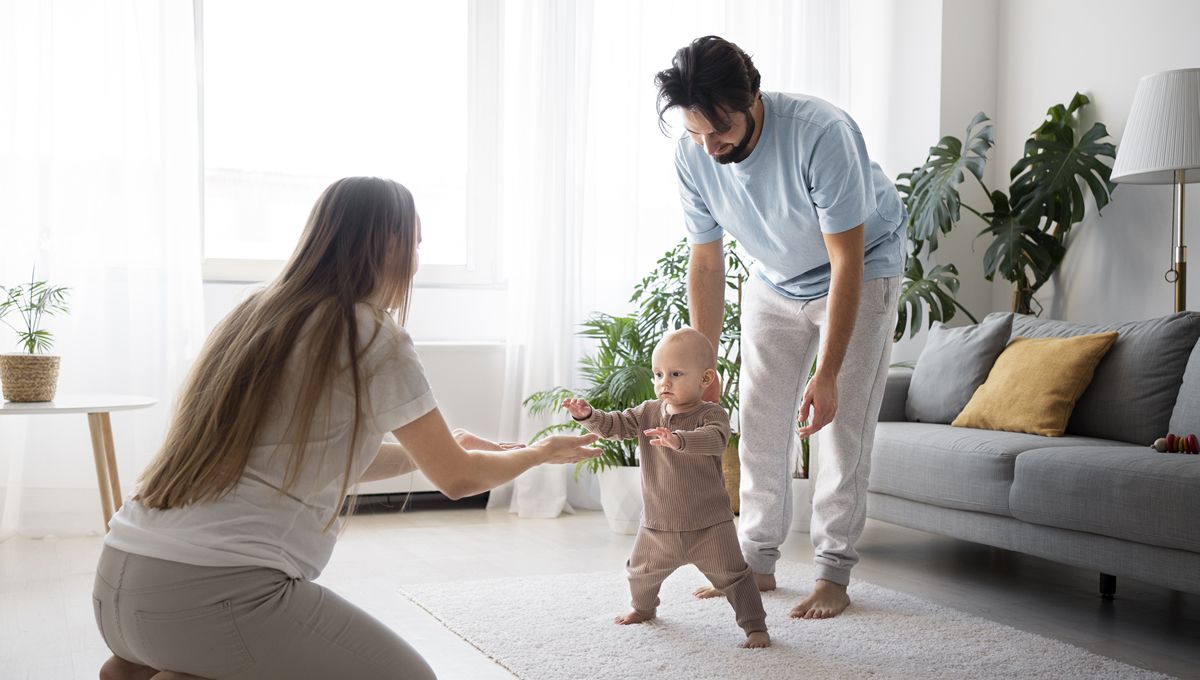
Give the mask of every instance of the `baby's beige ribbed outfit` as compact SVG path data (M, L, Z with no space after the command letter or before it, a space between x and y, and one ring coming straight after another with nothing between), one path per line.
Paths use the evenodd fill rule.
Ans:
M593 409L591 416L579 422L590 431L609 439L639 438L644 512L631 557L627 564L633 608L645 617L655 616L661 583L678 567L693 563L727 598L734 609L738 624L747 634L767 630L760 592L741 552L722 472L721 456L731 433L727 413L717 404L706 402L684 413L668 414L665 402L649 400L629 410L607 412ZM662 426L679 435L684 445L681 451L653 445L643 431Z

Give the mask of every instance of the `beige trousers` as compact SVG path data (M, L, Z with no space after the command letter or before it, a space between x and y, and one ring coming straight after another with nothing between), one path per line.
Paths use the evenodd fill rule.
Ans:
M694 564L714 586L725 594L735 613L738 625L747 633L767 630L761 597L751 571L743 559L734 523L730 520L704 529L678 532L640 528L627 567L632 599L632 607L642 615L654 617L659 601L658 595L662 582L681 565Z
M93 603L96 620L107 646L118 657L137 664L219 680L285 678L291 680L341 678L384 678L426 680L436 676L420 654L385 625L329 590L306 580L292 579L278 570L260 567L201 567L130 554L105 546L101 555L94 585Z

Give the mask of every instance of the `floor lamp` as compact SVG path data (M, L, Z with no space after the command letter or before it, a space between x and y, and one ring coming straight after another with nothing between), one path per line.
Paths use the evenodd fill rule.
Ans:
M1200 67L1162 72L1143 77L1138 84L1111 175L1113 182L1136 184L1173 184L1174 190L1172 265L1165 278L1175 286L1175 312L1186 310L1186 247L1184 243L1185 209L1185 184L1200 181Z

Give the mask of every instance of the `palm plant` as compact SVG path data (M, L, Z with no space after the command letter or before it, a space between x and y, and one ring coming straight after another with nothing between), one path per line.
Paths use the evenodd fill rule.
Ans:
M595 312L583 323L578 335L598 341L596 353L580 360L580 372L587 385L582 395L594 408L607 411L628 409L654 397L650 357L655 342L647 342L639 332L634 316L615 316ZM601 440L596 444L604 452L599 456L581 462L594 472L613 466L638 466L636 440ZM575 391L562 387L555 387L529 395L522 404L535 415L557 412L564 399L576 397ZM582 427L573 420L550 425L534 435L535 441L548 435L566 431L583 431Z
M1077 92L1068 105L1056 104L1049 109L1046 118L1025 143L1023 156L1011 167L1009 193L990 189L983 180L988 152L994 144L993 128L988 117L981 112L967 126L965 142L951 136L944 137L932 148L925 164L899 176L897 186L909 211L908 235L912 251L902 290L895 339L902 337L906 324L913 336L922 326L922 307L928 307L930 321L949 321L959 308L973 318L954 298L959 286L957 269L949 263L924 271L920 256L937 250L939 235L947 235L960 220L964 207L987 224L979 234L993 237L984 255L985 278L991 282L997 274L1014 285L1013 311L1029 314L1037 303L1033 295L1047 282L1064 258L1070 229L1085 217L1086 193L1090 193L1099 211L1109 203L1115 185L1110 180L1111 167L1103 159L1115 159L1115 146L1102 141L1108 134L1104 125L1098 122L1076 139L1080 111L1091 102L1087 97ZM958 188L969 173L987 194L991 208L983 212L962 202Z
M629 302L638 303L635 311L624 317L595 312L582 324L578 336L596 341L596 352L580 360L580 375L586 385L581 394L594 408L605 410L625 410L655 397L651 364L653 348L665 332L687 325L690 319L685 291L689 251L687 240L682 240L660 258L655 268L636 285ZM740 307L742 286L748 276L748 271L733 241L725 241L726 282L734 299L727 297L718 357L718 371L722 381L721 403L728 411L736 406L740 363ZM612 466L638 466L636 440L617 441L601 440L598 444L604 453L580 463L595 473ZM529 395L522 404L534 415L555 413L564 399L576 396L576 391L563 387L556 387ZM574 420L547 426L534 436L535 440L554 433L583 430Z
M51 332L42 328L43 317L69 311L66 299L69 288L50 286L46 281L37 281L35 275L31 274L31 281L9 288L0 285L0 320L17 334L19 343L26 354L46 353L53 346L53 337ZM4 318L14 310L21 320L16 327Z

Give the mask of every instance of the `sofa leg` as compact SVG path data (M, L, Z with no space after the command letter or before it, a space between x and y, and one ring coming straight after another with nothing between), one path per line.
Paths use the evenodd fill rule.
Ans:
M1101 573L1100 576L1100 594L1103 600L1113 600L1116 587L1116 577L1113 575Z

